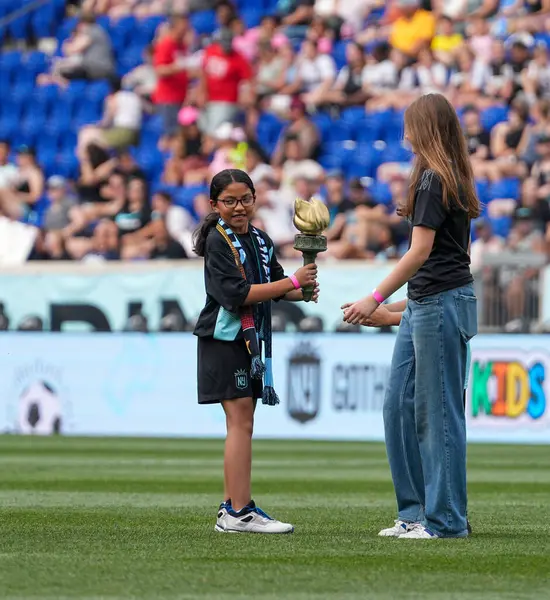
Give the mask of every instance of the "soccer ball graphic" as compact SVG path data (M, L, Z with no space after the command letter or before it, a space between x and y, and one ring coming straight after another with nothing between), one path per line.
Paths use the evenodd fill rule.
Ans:
M18 420L18 432L24 434L47 435L57 434L61 433L62 414L61 413L61 402L54 389L46 381L36 381L23 391L19 399Z

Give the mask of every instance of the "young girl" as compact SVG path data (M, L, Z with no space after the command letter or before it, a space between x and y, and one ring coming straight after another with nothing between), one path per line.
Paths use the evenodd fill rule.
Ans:
M463 404L468 342L477 332L477 309L469 263L470 221L480 214L465 140L455 110L441 94L428 94L415 101L405 112L405 136L412 146L416 159L411 177L408 201L402 212L413 222L409 250L386 279L367 298L342 306L346 322L365 324L381 303L408 281L408 301L396 309L404 309L394 350L389 384L384 407L384 419L387 450L398 506L398 519L394 527L381 531L380 535L395 536L401 539L430 539L467 536L466 447L465 413Z
M213 212L207 216L195 235L195 252L205 259L206 304L200 315L195 331L198 338L198 395L200 404L221 403L226 416L227 432L224 461L224 501L220 506L215 530L221 532L290 533L294 526L274 520L257 507L251 497L251 442L256 401L261 397L264 404L273 405L279 403L273 388L271 368L271 301L281 299L296 301L303 300L302 287L315 284L314 301L318 299L317 268L313 264L302 267L288 278L274 255L272 239L249 223L254 215L256 198L254 185L246 173L236 168L220 171L211 181L210 202ZM261 349L258 337L265 345L265 366L260 357Z

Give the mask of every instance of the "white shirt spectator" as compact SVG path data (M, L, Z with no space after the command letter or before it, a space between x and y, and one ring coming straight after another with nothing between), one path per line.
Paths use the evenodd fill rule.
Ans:
M18 170L16 166L12 164L8 163L4 165L0 165L0 189L8 188L16 184L18 179Z
M321 53L312 60L303 57L299 60L298 69L298 73L304 88L308 92L313 90L319 86L322 82L336 77L336 66L334 60L329 56Z
M543 97L548 98L550 97L550 64L542 65L539 64L535 61L531 61L528 66L527 73L529 78L537 82L540 90Z
M181 206L171 205L166 214L166 228L170 237L179 243L184 249L188 258L194 258L197 256L193 251L193 243L192 238L194 229L197 225L190 213Z
M436 63L429 67L422 65L418 65L415 67L409 67L403 70L399 85L399 89L409 91L420 89L424 93L440 91L444 88L447 82L447 71L444 65L440 63Z
M115 102L116 104L116 111L113 118L113 127L124 128L135 130L140 130L142 122L142 105L140 97L136 93L129 91L121 91L116 94Z
M452 87L459 88L467 81L469 81L472 87L477 90L482 90L490 78L490 72L488 66L479 60L476 60L473 65L472 70L468 72L459 71L452 74L449 82Z
M396 89L398 82L398 74L397 67L392 61L388 59L372 65L366 65L363 70L362 78L363 82L363 86L370 90L373 89Z

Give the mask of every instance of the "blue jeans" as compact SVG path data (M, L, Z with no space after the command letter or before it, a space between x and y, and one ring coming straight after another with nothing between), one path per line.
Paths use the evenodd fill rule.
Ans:
M408 522L421 522L440 537L462 537L467 535L466 515L467 505L466 472L466 430L463 397L466 374L468 341L477 333L477 303L472 284L415 301L409 300L401 321L393 354L390 379L384 405L384 421L387 452L397 500L399 519Z

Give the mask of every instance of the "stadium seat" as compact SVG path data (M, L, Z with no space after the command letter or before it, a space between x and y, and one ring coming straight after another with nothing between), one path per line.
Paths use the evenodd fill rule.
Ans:
M339 41L334 44L332 52L332 56L336 64L338 70L339 70L346 65L346 49L349 42L343 41Z
M381 139L382 135L382 125L380 120L373 114L366 114L364 118L355 125L356 131L356 138L358 142L369 142L371 143Z
M194 214L194 210L193 206L195 197L199 194L208 193L208 189L204 186L190 186L188 187L182 187L176 188L173 197L176 204L185 208Z
M488 131L491 131L495 125L506 120L508 115L508 109L505 107L500 107L491 107L484 110L480 113L480 117L481 123L484 129Z
M31 31L31 22L32 12L25 12L8 23L7 30L10 36L16 40L25 40L28 38ZM33 0L19 0L19 4L18 8L21 8L25 5L30 4Z
M333 121L331 125L325 132L322 138L330 142L339 141L352 140L354 135L353 131L351 126L346 123L342 121Z
M37 8L31 16L30 21L30 26L33 36L37 39L52 37L58 20L57 8L54 3L47 3Z
M103 106L104 99L111 93L111 87L108 81L102 80L98 81L89 82L86 86L84 92L85 97L91 104Z
M406 148L400 143L394 143L392 144L388 144L383 151L382 158L383 163L394 162L403 163L408 162L412 159L412 154L410 150Z
M257 8L253 6L252 7L241 10L241 17L247 28L253 28L259 26L263 15L261 8Z
M498 236L505 238L507 238L510 232L512 221L511 217L504 216L504 217L495 218L489 219L492 225L493 233Z
M511 199L518 200L521 192L521 183L519 179L515 178L506 178L491 184L489 191L489 199Z
M392 202L392 195L390 187L388 183L376 181L371 188L371 192L374 199L379 203L390 206Z
M357 126L365 120L366 114L364 108L361 106L356 106L352 107L346 108L341 112L341 121L353 127Z

